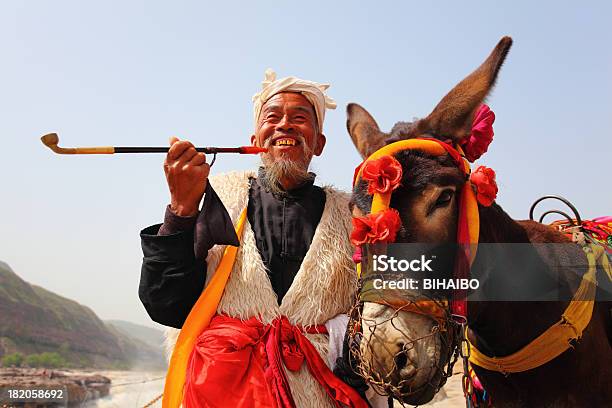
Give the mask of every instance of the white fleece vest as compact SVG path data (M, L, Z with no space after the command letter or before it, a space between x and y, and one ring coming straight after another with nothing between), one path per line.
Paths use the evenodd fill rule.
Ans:
M357 289L357 280L354 264L351 257L352 249L349 239L351 228L351 217L348 206L348 195L330 187L323 187L326 197L324 209L309 249L291 286L279 306L268 275L256 245L254 234L247 219L241 245L237 253L236 260L217 311L244 320L257 316L266 325L277 317L283 315L294 325L311 326L320 325L339 314L348 312ZM254 172L235 172L212 177L209 180L227 209L234 225L248 201L249 177L256 177ZM323 388L310 375L305 363L297 373L286 370L293 396L298 407L334 407ZM208 252L207 285L217 268L225 247L217 245ZM306 334L323 359L327 362L328 335ZM179 332L175 329L169 329L166 334L166 351L170 357Z

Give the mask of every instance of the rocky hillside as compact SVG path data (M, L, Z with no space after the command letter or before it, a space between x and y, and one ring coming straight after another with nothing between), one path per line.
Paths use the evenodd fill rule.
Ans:
M0 359L3 355L19 352L25 355L47 352L59 352L71 365L79 367L118 368L129 368L134 365L145 368L162 367L164 363L160 349L152 346L130 335L128 331L104 323L90 308L29 283L20 278L6 263L0 262Z

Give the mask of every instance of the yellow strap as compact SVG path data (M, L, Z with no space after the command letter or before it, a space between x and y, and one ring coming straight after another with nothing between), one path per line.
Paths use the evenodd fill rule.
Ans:
M373 153L365 160L367 161L376 160L383 156L388 155L392 156L397 153L406 150L421 150L425 152L436 156L440 156L447 153L445 149L438 143L431 140L421 139L416 138L414 139L407 139L398 141L384 146ZM364 166L361 166L355 179L355 181L360 180Z
M390 206L391 192L385 194L375 193L373 197L370 213L375 214L387 210Z
M602 247L598 245L592 245L585 248L589 269L583 277L580 285L572 300L562 315L561 320L547 330L522 349L508 356L498 358L486 356L470 343L470 362L485 369L502 373L514 373L526 371L540 366L552 360L570 348L570 342L580 338L591 320L597 283L596 275L598 260L610 280L612 277L612 268Z
M209 324L216 311L235 261L238 247L228 245L225 249L223 256L215 273L206 288L202 293L190 312L181 330L172 354L165 382L162 404L162 408L177 408L181 405L188 361L198 336ZM236 233L240 242L246 218L246 209L244 209L240 216L236 226Z

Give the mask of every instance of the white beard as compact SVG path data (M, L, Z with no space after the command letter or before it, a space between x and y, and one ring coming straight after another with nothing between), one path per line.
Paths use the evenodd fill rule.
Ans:
M300 135L296 136L303 150L303 160L295 161L282 156L273 160L268 152L261 155L263 165L266 177L268 183L267 187L274 193L279 193L285 191L281 183L281 179L290 180L294 185L298 186L313 179L314 175L308 172L310 160L312 159L313 153L311 149L307 146L303 137ZM271 148L271 138L265 142L264 147Z

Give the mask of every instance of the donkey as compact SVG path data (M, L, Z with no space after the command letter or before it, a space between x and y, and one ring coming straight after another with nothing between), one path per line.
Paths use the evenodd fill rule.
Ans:
M474 370L496 406L557 407L592 407L609 405L612 401L612 325L609 302L595 302L592 317L580 340L573 343L571 348L545 364L523 372L507 373L492 371L473 365ZM402 310L386 305L366 301L362 304L360 357L374 373L369 377L389 381L391 386L414 391L399 397L405 404L422 404L430 401L446 379L439 368L449 364L452 355L451 344L457 344L457 332L439 327L439 322L423 313ZM499 72L512 44L511 37L504 37L480 66L452 89L424 119L396 123L389 133L382 132L373 117L362 106L352 103L347 106L347 129L358 151L364 159L384 146L400 140L418 138L433 138L456 146L469 136L475 113L494 86ZM457 236L459 199L466 177L449 155L434 156L420 151L411 150L398 153L395 157L401 165L403 172L399 188L393 191L389 206L398 211L401 223L394 243L453 243ZM467 340L487 356L507 356L521 349L559 320L569 301L484 301L468 303ZM559 272L558 263L581 265L587 264L584 251L563 234L548 226L532 221L514 221L498 204L487 206L478 204L479 228L479 243L556 243L555 250L540 257L543 266L571 296L580 284L583 273ZM362 181L354 186L351 204L354 218L370 213L372 199ZM486 281L485 271L495 270L498 261L478 252L471 267L472 276ZM530 270L532 260L513 259L513 271ZM528 271L521 275L515 277L520 289L528 290ZM489 284L496 285L494 278Z

